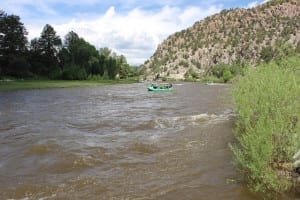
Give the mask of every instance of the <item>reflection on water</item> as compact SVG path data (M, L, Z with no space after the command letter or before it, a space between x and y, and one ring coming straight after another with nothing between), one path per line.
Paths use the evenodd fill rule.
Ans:
M227 144L232 141L233 115L226 101L228 86L217 85L211 86L189 83L174 85L174 91L169 93L157 93L147 92L145 84L136 84L81 88L71 88L6 92L0 93L0 189L0 199L145 199L254 199L258 198L249 193L238 177L232 163L232 156Z

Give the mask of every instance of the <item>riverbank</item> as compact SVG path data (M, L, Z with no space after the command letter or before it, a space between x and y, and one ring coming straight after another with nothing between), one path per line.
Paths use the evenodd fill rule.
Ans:
M233 92L234 102L236 114L236 127L235 136L237 141L235 145L231 146L234 153L237 166L247 182L249 187L252 191L262 193L266 196L276 196L281 195L290 190L300 186L292 180L298 180L299 175L293 165L296 161L293 157L300 148L300 127L299 123L300 115L299 101L300 91L300 75L299 67L300 59L296 57L267 64L262 64L255 69L250 69L245 76L240 78L235 85Z
M128 80L99 80L95 81L85 80L80 81L60 80L4 80L0 81L0 91L22 90L31 89L36 89L57 88L75 87L98 86L102 85L119 84L125 84L138 82L135 80L130 80L132 79Z

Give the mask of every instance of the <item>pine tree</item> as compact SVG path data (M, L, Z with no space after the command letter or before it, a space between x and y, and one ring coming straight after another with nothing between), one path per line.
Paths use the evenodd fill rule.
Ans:
M56 35L56 33L54 29L51 25L47 24L46 24L43 30L39 39L38 40L38 45L40 49L40 54L42 57L42 62L46 67L45 75L46 74L47 75L50 71L55 69L57 68L59 63L58 61L58 57L57 55L62 43L60 37Z
M27 73L29 67L26 56L27 50L26 44L28 43L26 35L28 34L24 26L20 21L20 17L15 15L7 15L4 11L0 11L0 75L3 76L7 75L12 76L22 76L23 73Z

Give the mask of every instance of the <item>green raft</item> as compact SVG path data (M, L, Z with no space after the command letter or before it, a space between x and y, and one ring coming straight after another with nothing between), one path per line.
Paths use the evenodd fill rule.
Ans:
M167 83L169 84L150 84L152 85L148 86L148 89L147 87L148 91L153 91L157 92L172 91L173 89L173 87L171 83Z

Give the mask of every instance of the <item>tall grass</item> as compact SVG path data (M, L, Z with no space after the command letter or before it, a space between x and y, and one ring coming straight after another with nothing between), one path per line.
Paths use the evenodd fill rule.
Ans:
M300 148L300 127L299 123L300 117L300 61L299 57L293 57L288 59L261 65L254 69L249 69L245 76L240 78L235 85L233 91L233 95L235 106L235 110L237 115L235 136L237 140L237 144L231 145L237 165L247 182L251 190L267 194L277 195L286 191L292 186L287 177L278 175L281 166L285 165L288 166L292 161L292 157Z

